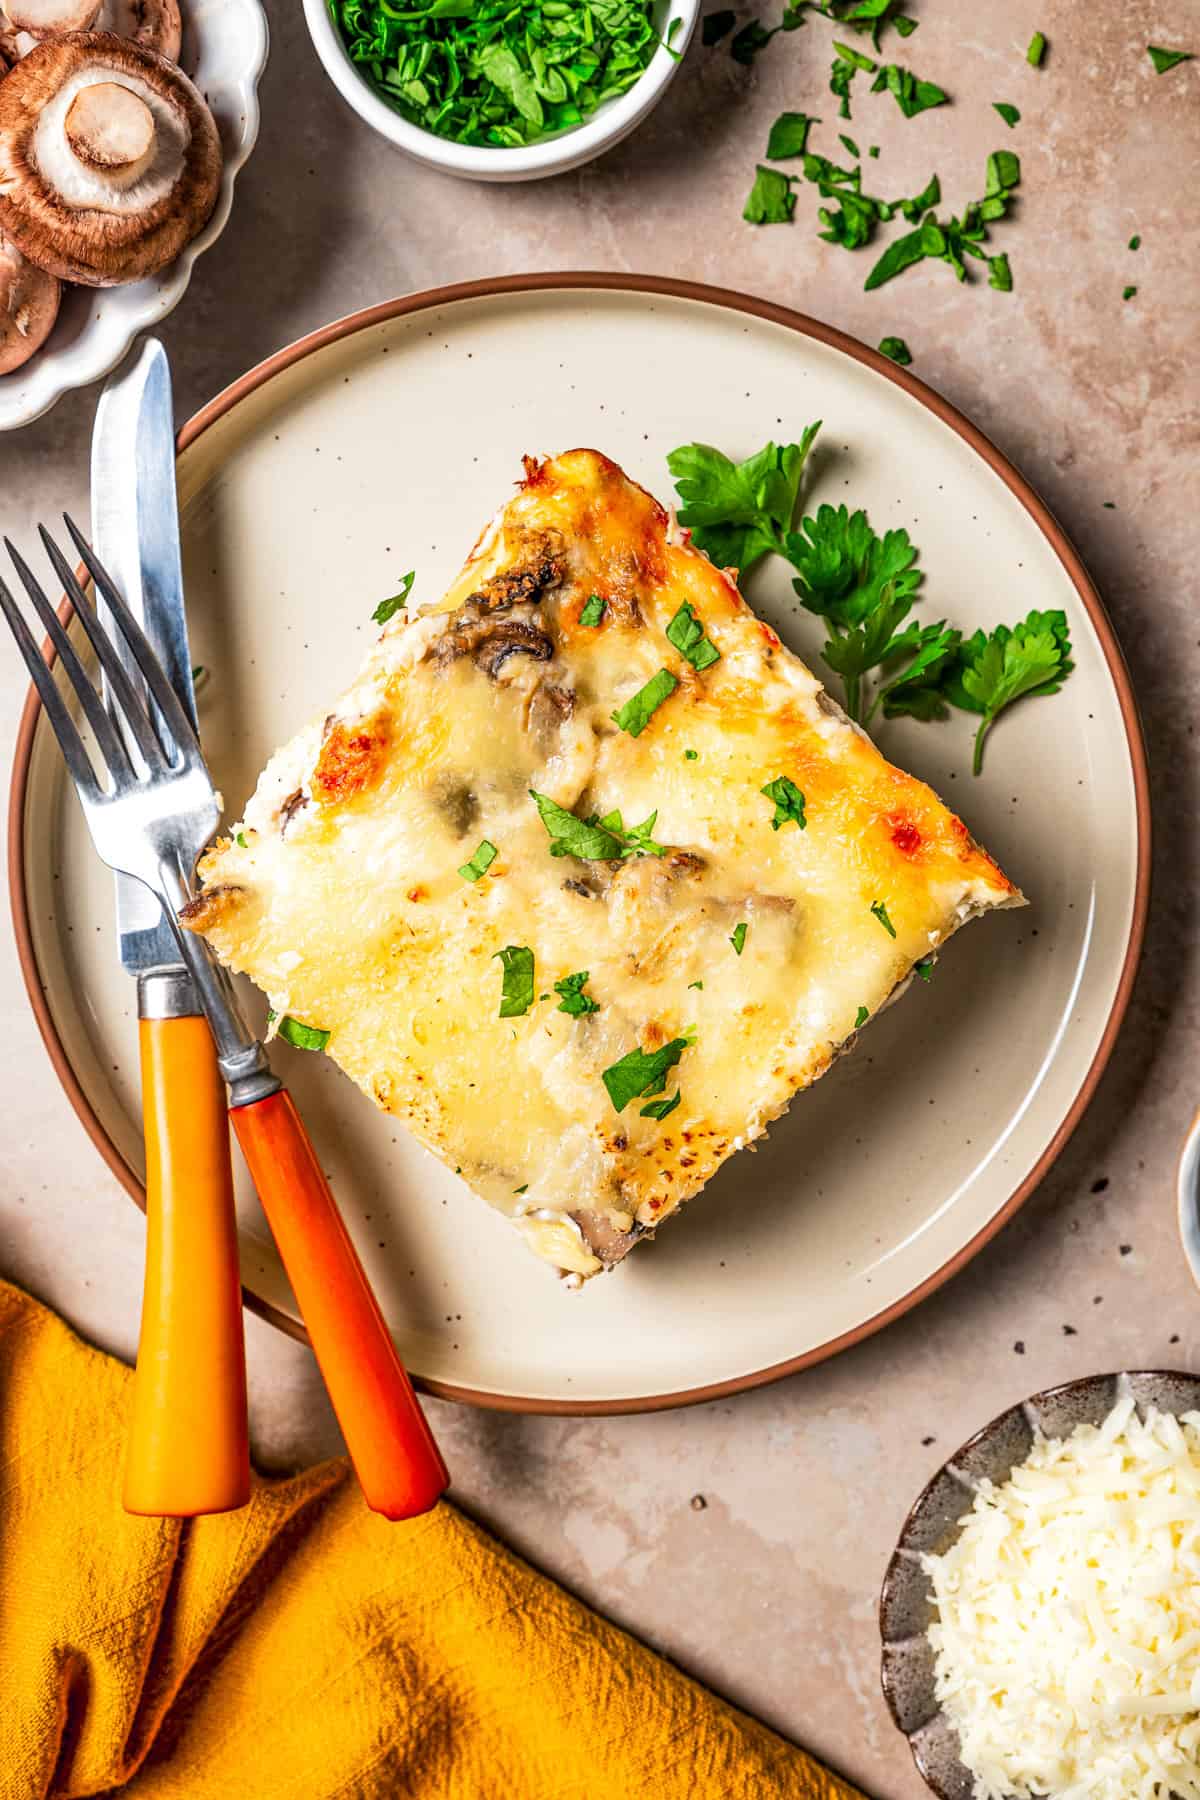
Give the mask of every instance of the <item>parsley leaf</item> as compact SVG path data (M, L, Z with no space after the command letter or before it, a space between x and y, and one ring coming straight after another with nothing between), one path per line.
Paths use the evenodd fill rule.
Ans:
M829 86L831 91L839 100L839 118L851 119L850 93L853 80L859 71L875 71L878 66L874 60L835 40L833 46L836 56L831 68Z
M773 830L778 831L789 822L795 823L800 830L806 829L805 796L793 781L785 774L771 780L760 789L760 793L774 804L775 811L770 822Z
M669 1098L653 1101L639 1109L640 1116L652 1118L659 1121L665 1118L679 1106L681 1101L681 1094L678 1089L674 1095Z
M708 637L690 602L684 600L666 628L667 639L697 671L704 671L720 659L720 652Z
M1035 31L1031 39L1027 52L1027 62L1034 67L1040 67L1044 58L1047 47L1047 39L1041 31Z
M778 446L773 442L737 465L716 448L696 443L681 446L668 455L667 462L682 503L678 516L680 523L689 529L697 546L719 567L736 567L743 576L770 550L787 554L783 544L793 518L804 467L820 428L819 420L804 431L799 443Z
M988 284L991 288L1007 292L1012 291L1013 285L1011 271L1006 252L987 258L989 273Z
M875 901L869 909L890 936L895 939L897 935L895 928L888 914L886 904L882 901Z
M885 719L906 716L926 721L945 718L948 710L945 698L940 689L940 678L950 667L961 639L961 633L941 621L922 627L913 624L894 638L888 659L894 661L903 656L911 656L911 660L881 688L867 715L867 721L881 705Z
M415 571L410 571L402 577L400 590L394 595L380 602L374 610L371 616L374 622L381 625L385 624L399 611L405 608L415 580Z
M585 1016L599 1010L599 1004L583 990L589 979L589 971L583 970L566 976L553 983L554 990L560 997L560 1002L556 1010L572 1016Z
M802 112L786 111L778 116L770 128L766 153L768 160L783 160L802 155L806 149L808 133L812 125L820 121Z
M858 1030L862 1028L868 1020L870 1016L868 1008L862 1005L860 1005L857 1011L854 1029Z
M1014 128L1020 122L1021 114L1016 106L1005 102L993 103L993 107L1010 128Z
M611 812L602 819L595 814L583 820L545 795L529 789L551 841L550 850L554 856L572 855L582 860L623 860L635 855L665 855L668 847L655 842L651 836L658 813L652 813L641 825L625 828L620 811Z
M857 159L861 158L861 152L856 142L847 135L843 134L839 134L839 140L848 153L850 155Z
M703 46L710 47L721 41L733 28L736 22L736 13L732 10L726 9L714 12L705 16L702 22L701 34Z
M861 684L863 676L895 654L896 631L911 609L911 601L904 592L897 593L897 584L888 581L882 588L877 601L862 621L834 634L823 646L822 655L829 667L842 677L846 698L846 710L853 719L860 719L862 714Z
M1147 52L1153 64L1156 74L1161 75L1182 63L1194 59L1194 54L1179 50L1155 46L1147 46Z
M897 336L889 336L882 339L878 347L880 352L901 366L909 366L912 361L912 355L904 339Z
M936 960L935 955L931 954L915 962L914 971L924 983L929 983L932 979L933 970Z
M850 513L844 503L835 509L823 503L814 517L805 517L799 531L788 535L786 552L798 573L793 585L805 608L823 617L841 631L863 623L880 602L885 588L891 583L895 599L904 599L913 594L923 578L916 565L917 552L903 527L888 531L882 539L873 531L863 510Z
M888 64L879 69L871 89L872 93L886 91L891 92L905 118L910 119L925 111L948 103L950 97L936 84L916 77L906 68L893 64Z
M695 761L699 759L699 753L693 749L689 748L684 750L684 759L690 761Z
M787 223L793 219L795 206L795 196L792 185L794 178L760 163L756 169L755 179L743 209L743 219L755 224Z
M1140 235L1136 234L1129 239L1128 248L1131 251L1137 251L1140 247L1141 243L1141 239Z
M1138 289L1136 285L1128 285L1124 288L1122 297L1126 302L1137 295Z
M1020 160L1012 151L1000 150L988 157L985 198L968 204L961 217L953 217L943 225L929 210L917 229L892 242L874 265L864 285L868 291L879 287L913 265L930 257L949 263L959 280L966 280L966 257L988 262L992 286L1012 288L1007 260L989 256L980 246L987 237L988 224L1006 216L1013 190L1020 181Z
M881 255L868 276L864 285L865 291L871 291L883 285L909 267L925 259L927 254L922 230L918 229L893 240Z
M736 35L731 42L730 51L733 60L744 66L750 66L759 52L770 42L778 28L766 29L758 20L750 20Z
M498 854L496 846L484 838L480 843L473 855L468 862L458 868L457 873L465 880L473 883L478 881L488 870Z
M745 922L738 922L729 940L738 956L742 955L749 925Z
M598 627L601 623L607 609L607 600L595 594L591 594L581 611L579 622L581 626L592 628Z
M534 953L528 946L509 945L493 955L502 962L502 996L498 1016L502 1018L520 1016L528 1011L534 1001Z
M248 841L243 832L239 830L235 834L235 841L238 847L244 849L249 849Z
M614 1109L620 1113L631 1100L659 1093L665 1085L668 1072L678 1064L685 1050L695 1040L689 1036L674 1038L654 1052L643 1051L639 1046L602 1072L602 1079Z
M286 1014L277 1020L277 1034L294 1047L308 1051L318 1052L324 1049L331 1034L329 1030L308 1026ZM277 1016L272 1013L268 1015L271 1022L275 1022Z
M981 772L984 741L999 713L1020 698L1056 694L1074 667L1066 615L1058 609L1044 612L1032 610L1025 620L1010 628L1002 625L986 636L981 629L960 645L956 663L943 684L946 697L957 707L983 715L975 740L973 773Z
M620 707L610 715L619 728L635 738L639 737L657 710L679 685L677 678L666 669L661 669Z

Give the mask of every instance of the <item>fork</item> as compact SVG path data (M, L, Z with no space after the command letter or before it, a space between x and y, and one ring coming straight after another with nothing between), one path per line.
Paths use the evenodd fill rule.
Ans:
M69 535L146 685L152 705L140 699L119 650L46 526L37 526L42 545L107 679L111 701L126 728L127 747L66 630L31 569L6 536L4 544L91 729L102 768L103 784L64 698L11 591L0 578L0 603L73 779L95 849L107 865L144 883L161 902L208 1019L229 1097L230 1116L295 1295L368 1506L394 1520L428 1511L450 1483L446 1469L294 1103L242 1016L229 977L200 938L178 925L178 915L193 896L194 864L218 828L221 807L195 733L148 641L83 535L65 514Z

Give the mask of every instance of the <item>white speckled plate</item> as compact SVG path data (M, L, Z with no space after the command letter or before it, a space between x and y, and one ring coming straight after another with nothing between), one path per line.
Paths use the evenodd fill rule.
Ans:
M986 440L919 382L838 333L775 307L677 283L587 276L532 276L409 297L327 328L251 373L184 429L179 467L185 564L195 659L213 671L201 699L203 737L234 816L268 754L350 677L372 638L371 608L411 566L426 594L444 585L519 472L521 454L593 444L667 499L666 452L694 437L742 455L819 417L825 422L810 498L866 505L876 526L907 525L928 571L922 610L975 629L1036 606L1067 609L1079 669L1056 699L1031 701L994 730L982 780L969 775L970 722L885 725L882 747L945 794L1031 898L1031 909L975 922L951 944L934 977L870 1027L857 1051L797 1103L760 1150L735 1157L705 1192L615 1273L570 1293L527 1253L513 1232L322 1058L278 1048L409 1364L434 1391L506 1408L571 1410L643 1409L735 1390L824 1357L897 1315L964 1263L1034 1187L1078 1120L1110 1050L1132 983L1146 907L1149 823L1142 743L1120 651L1079 561L1039 502ZM14 911L32 1000L70 1097L105 1157L136 1196L141 1165L133 993L115 963L109 879L92 855L48 733L29 708L19 746L12 808ZM295 1331L295 1309L251 1192L242 1191L243 1275L252 1303ZM822 636L776 566L750 580L749 596L797 651L815 662Z
M165 270L147 280L108 289L66 288L57 322L45 347L20 369L0 377L0 430L17 428L41 416L69 390L89 384L115 367L140 331L151 328L174 310L187 289L195 259L218 239L230 216L235 178L255 145L259 122L257 87L268 49L267 22L260 0L182 0L184 32L180 63L209 103L218 127L225 159L216 207L205 228Z

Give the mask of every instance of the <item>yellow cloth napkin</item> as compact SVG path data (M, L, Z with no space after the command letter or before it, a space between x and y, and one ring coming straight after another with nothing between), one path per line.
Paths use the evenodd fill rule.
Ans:
M16 1289L0 1282L0 1797L10 1800L118 1794L125 1800L615 1800L764 1800L848 1800L855 1792L759 1724L721 1702L521 1562L446 1503L411 1524L388 1524L366 1509L343 1459L283 1481L256 1480L250 1505L238 1512L182 1524L127 1516L120 1506L122 1443L131 1387L128 1369L79 1341L57 1317Z

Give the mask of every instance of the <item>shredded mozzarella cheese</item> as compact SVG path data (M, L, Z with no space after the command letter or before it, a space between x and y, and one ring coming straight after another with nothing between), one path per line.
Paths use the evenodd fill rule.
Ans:
M935 1653L937 1699L960 1737L962 1759L974 1776L976 1800L1024 1800L1047 1795L1077 1800L1200 1800L1200 1412L1177 1418L1151 1409L1143 1421L1127 1392L1099 1428L1081 1425L1066 1440L1038 1438L1028 1458L1001 1487L983 1482L952 1546L943 1555L924 1557L938 1613L927 1634Z

